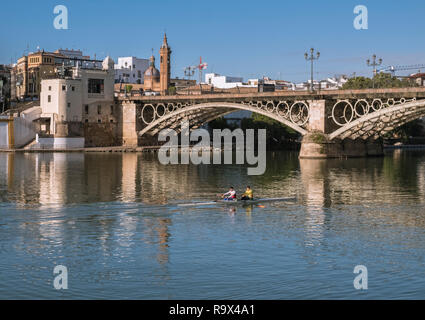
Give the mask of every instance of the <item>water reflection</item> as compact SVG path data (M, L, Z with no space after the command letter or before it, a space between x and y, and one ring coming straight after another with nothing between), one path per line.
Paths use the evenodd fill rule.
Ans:
M324 225L325 221L325 213L324 208L330 206L331 202L330 197L327 164L327 160L305 159L300 159L300 165L301 179L304 185L306 198L305 202L307 206L307 215L305 224L306 240L306 245L311 246L320 243L323 236Z
M119 279L151 293L155 287L159 297L180 297L177 292L169 296L170 287L180 289L182 283L189 283L185 297L191 297L192 288L198 284L210 292L216 292L220 287L211 289L209 282L211 277L220 282L223 274L234 280L233 263L254 273L266 275L254 285L267 284L267 275L276 275L272 267L277 265L296 274L306 260L309 264L303 271L308 273L310 267L321 262L320 255L337 262L336 252L345 257L349 251L358 263L370 247L371 261L386 263L385 249L401 253L395 264L401 265L405 259L415 259L415 267L424 261L421 255L425 225L423 205L425 201L425 152L396 152L381 158L338 160L299 160L296 153L269 153L266 174L262 176L247 176L244 166L160 165L155 155L130 153L103 154L85 153L0 154L0 276L8 279L19 268L19 274L42 272L65 259L69 267L81 271L81 283L91 283L92 288ZM180 208L176 203L214 199L215 194L227 189L230 183L240 190L251 184L257 197L274 197L297 196L295 203L266 204L263 208L256 205L230 207ZM297 257L297 262L286 261L286 257ZM198 275L208 273L205 279ZM289 278L280 278L286 284ZM196 274L199 278L190 282Z
M2 153L0 157L0 187L2 191L0 201L5 202L13 202L24 205L30 204L43 206L116 201L131 203L136 202L159 205L168 203L168 200L189 194L195 189L199 179L199 170L190 166L165 166L156 161L142 161L142 155L133 153L107 155L103 154L92 154L76 153L6 154Z
M384 158L337 160L299 160L291 154L269 154L266 174L262 176L246 176L243 172L247 169L241 166L175 165L161 165L154 155L130 153L119 154L73 153L56 153L0 154L0 201L28 205L45 206L103 202L142 203L149 205L165 205L171 202L187 199L210 199L212 195L226 189L230 183L242 190L246 184L254 184L257 195L269 197L297 195L309 209L315 212L311 217L320 225L323 221L323 214L319 210L342 204L358 204L365 205L373 203L392 204L399 204L424 202L425 166L423 153L404 153L397 150Z

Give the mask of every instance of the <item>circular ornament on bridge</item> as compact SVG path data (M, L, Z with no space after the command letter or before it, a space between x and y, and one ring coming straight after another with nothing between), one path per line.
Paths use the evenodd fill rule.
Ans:
M395 99L393 98L389 98L391 99L388 99L386 104L387 104L388 107L391 107L395 105Z
M359 101L358 99L354 105L354 112L356 117L360 117L364 115L368 114L370 107L368 102L364 99L360 99Z
M306 102L301 101L298 101L294 102L290 109L289 115L291 122L300 126L303 126L308 122L309 118L309 107Z
M181 109L182 108L182 104L181 103L177 103L175 106L176 109Z
M167 105L166 109L167 113L170 113L174 111L175 109L175 105L172 103L167 103Z
M263 107L263 102L261 101L257 101L256 105L258 107L256 108L262 109Z
M287 102L286 101L282 101L280 102L279 102L276 108L276 111L278 115L282 117L287 118L290 110L290 108Z
M378 111L378 110L382 109L383 105L382 101L380 100L382 99L374 99L372 102L371 106L374 111Z
M332 109L332 117L335 123L340 126L344 126L345 124L350 123L353 119L355 115L355 111L351 103L347 100L341 100L336 103L335 104Z
M154 106L151 104L147 104L143 106L140 117L145 124L148 125L154 121L156 117L156 112ZM146 110L151 109L150 112Z
M156 108L155 113L156 111L156 117L160 118L166 114L166 108L164 104L162 103L161 103L157 105Z
M275 105L273 101L268 101L266 104L266 111L271 112L269 113L273 113L275 109Z

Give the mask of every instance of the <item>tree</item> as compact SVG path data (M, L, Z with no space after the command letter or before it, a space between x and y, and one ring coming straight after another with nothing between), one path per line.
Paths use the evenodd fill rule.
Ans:
M233 130L237 128L237 126L236 125L232 123L228 123L226 118L223 117L221 117L209 122L209 127L212 129L221 129L219 130L228 129Z
M342 88L343 90L358 89L363 89L372 88L372 81L370 78L362 77L354 77L356 78L351 78L344 84Z
M375 87L376 88L396 88L415 87L419 86L413 81L411 81L405 78L401 80L395 77L388 73L379 73L372 79L365 77L359 77L351 78L344 84L342 88L343 90L358 89L367 89Z
M275 120L265 116L256 113L252 113L251 117L242 119L240 127L245 133L247 129L254 129L256 134L258 133L257 129L266 129L266 142L268 148L277 150L284 149L296 149L299 144L295 141L300 137L299 133ZM212 129L228 129L233 130L239 127L238 125L232 122L230 124L225 118L221 117L214 120L209 123L209 127Z
M168 89L168 95L176 95L176 87L174 86L170 86Z

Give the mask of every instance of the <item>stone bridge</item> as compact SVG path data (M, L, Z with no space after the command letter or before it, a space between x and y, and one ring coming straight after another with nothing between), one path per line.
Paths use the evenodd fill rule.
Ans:
M172 128L178 132L181 120L189 120L191 130L195 129L212 120L239 110L251 111L271 118L300 133L303 137L300 158L352 157L350 156L382 155L382 144L379 139L383 135L408 122L425 116L425 88L399 88L393 89L337 90L311 93L290 91L265 93L183 95L173 96L155 96L117 97L123 109L123 139L125 145L136 145L155 138L161 129Z

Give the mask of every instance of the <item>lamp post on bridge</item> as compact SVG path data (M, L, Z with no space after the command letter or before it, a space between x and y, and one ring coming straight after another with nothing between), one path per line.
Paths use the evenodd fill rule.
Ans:
M316 58L314 55L314 48L311 48L310 51L310 57L308 53L305 53L305 58L307 61L311 61L311 86L310 84L311 92L315 91L314 90L313 77L313 68L314 60L318 60L320 56L320 52L317 52L316 54Z
M189 67L184 68L184 74L187 78L188 77L189 82L188 87L188 93L189 95L190 80L193 75L194 75L196 67L191 66L187 66Z
M194 75L196 67L189 66L189 67L184 68L184 74L190 81L190 78Z
M377 73L377 69L376 67L381 65L383 61L381 58L380 58L377 63L376 59L377 57L375 53L372 57L372 63L369 58L368 60L367 58L367 65L373 67L373 79L372 77L373 88L375 88L375 81L374 79Z

